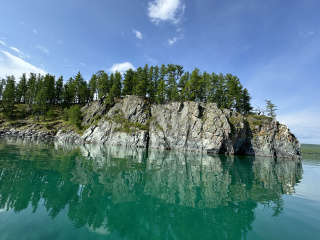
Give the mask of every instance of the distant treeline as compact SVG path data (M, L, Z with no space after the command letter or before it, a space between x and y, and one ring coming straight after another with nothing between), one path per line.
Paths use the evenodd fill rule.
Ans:
M69 79L65 82L62 76L57 79L53 76L49 74L45 75L30 73L29 77L24 73L17 84L14 76L8 76L0 81L0 94L1 104L4 110L12 115L15 104L20 103L29 104L33 111L38 113L43 114L51 108L58 105L64 108L76 104L83 104L104 96L106 97L108 103L113 104L114 99L128 95L136 95L148 99L153 102L160 103L167 101L190 101L213 102L217 103L219 107L233 109L241 113L249 113L252 109L250 102L251 98L247 89L242 86L238 77L228 74L227 75L203 72L196 68L191 72L184 71L182 66L172 64L150 67L146 65L135 70L129 69L123 74L117 72L109 74L103 71L98 71L95 75L94 73L88 83L79 72L76 76Z

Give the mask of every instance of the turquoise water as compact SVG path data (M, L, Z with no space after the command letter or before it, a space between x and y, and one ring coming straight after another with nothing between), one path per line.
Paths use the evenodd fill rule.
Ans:
M0 141L0 239L143 239L320 239L320 156L306 155L302 162L281 160L275 161L269 158L247 157L227 157L223 155L211 155L168 151L150 150L94 145L79 146L7 139Z

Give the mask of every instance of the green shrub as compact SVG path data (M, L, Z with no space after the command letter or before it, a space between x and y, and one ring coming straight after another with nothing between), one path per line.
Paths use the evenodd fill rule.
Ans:
M79 127L77 128L81 129L82 115L82 113L80 107L78 105L74 105L73 107L72 105L68 111L68 122L73 125Z
M47 111L46 115L48 118L52 120L54 117L54 112L52 108L51 108Z
M64 121L68 121L69 119L68 113L68 109L64 109L63 111L62 118Z

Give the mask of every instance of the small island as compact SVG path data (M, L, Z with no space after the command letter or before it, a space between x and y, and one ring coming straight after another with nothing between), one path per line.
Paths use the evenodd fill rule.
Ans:
M93 74L89 82L85 81L80 72L74 77L65 82L62 76L57 79L48 73L44 76L31 73L28 78L24 73L17 84L13 75L1 80L1 104L0 135L26 138L47 139L53 139L64 142L91 142L109 145L119 145L132 147L187 151L195 151L220 154L264 156L279 158L301 159L299 142L286 126L281 124L275 120L275 105L267 100L268 116L254 112L250 102L251 98L247 89L242 86L238 77L228 74L227 75L203 72L196 68L191 73L184 71L182 66L171 64L166 65L162 64L160 68L146 65L135 70L129 69L124 73L116 72L109 75L103 71Z

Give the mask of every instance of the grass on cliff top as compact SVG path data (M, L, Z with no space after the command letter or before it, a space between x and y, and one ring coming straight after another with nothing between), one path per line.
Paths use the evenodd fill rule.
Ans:
M55 106L48 110L44 115L40 115L33 110L28 104L16 104L13 113L12 117L0 107L0 129L14 128L22 130L29 128L33 129L49 131L55 134L59 129L64 128L68 130L78 130L74 127L70 125L73 125L63 120L64 111L59 106Z
M249 123L253 125L257 125L261 126L266 123L270 123L272 120L272 118L264 115L248 114L246 117L246 119Z
M315 154L320 155L320 145L316 144L301 144L301 153L304 154Z

